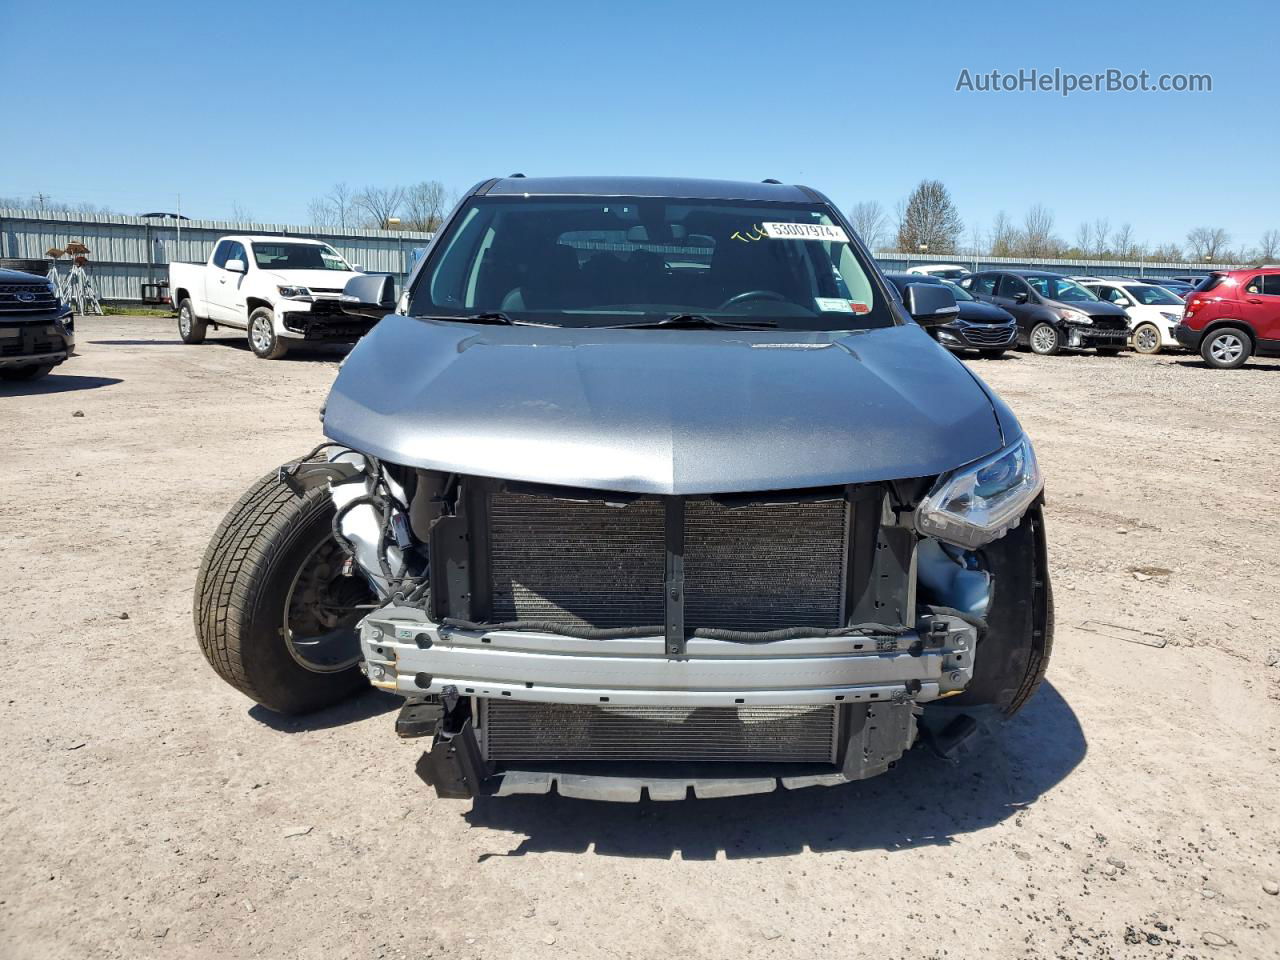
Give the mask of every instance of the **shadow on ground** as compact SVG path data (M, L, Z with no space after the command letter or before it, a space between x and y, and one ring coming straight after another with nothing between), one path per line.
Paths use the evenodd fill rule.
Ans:
M20 395L24 396L60 393L94 389L111 386L122 382L120 378L70 375L60 375L55 371L39 379L26 381L0 381L0 396L13 395Z
M402 697L372 688L362 694L329 708L301 716L285 716L268 710L257 704L248 710L248 715L256 721L274 730L287 733L299 733L334 728L376 717L398 709L405 702Z
M1260 372L1269 373L1280 372L1280 364L1266 362L1267 358L1252 357L1240 367L1230 370L1217 370L1201 359L1197 358L1180 359L1173 361L1177 365L1197 369L1210 370L1227 374L1234 373Z
M150 339L118 339L98 340L88 341L88 345L145 345L149 346L154 345L162 345L167 346L182 345L183 341L179 339L165 339L154 338Z
M782 856L805 851L896 849L949 844L960 835L990 826L1013 816L1067 776L1086 755L1087 743L1073 710L1048 682L1019 716L987 736L954 767L919 749L911 751L895 768L881 777L832 788L819 787L738 798L660 803L618 804L545 796L479 799L465 816L468 824L521 837L506 849L500 837L480 859L544 852L593 853L598 855L666 859L678 852L684 860L711 860L721 853L730 859Z

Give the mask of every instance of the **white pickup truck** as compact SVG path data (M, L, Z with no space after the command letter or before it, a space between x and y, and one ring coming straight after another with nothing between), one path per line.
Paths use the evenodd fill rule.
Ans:
M377 322L343 314L339 301L346 282L361 273L358 266L352 266L329 245L317 240L268 236L225 236L218 240L206 264L170 263L170 292L178 311L179 334L184 343L201 344L209 326L246 330L249 346L259 358L278 359L286 353L290 342L355 342Z

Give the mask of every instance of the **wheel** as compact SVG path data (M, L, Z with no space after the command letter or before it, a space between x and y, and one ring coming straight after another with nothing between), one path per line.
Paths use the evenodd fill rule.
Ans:
M266 307L259 307L250 314L247 334L249 344L254 354L260 358L272 360L283 358L287 351L288 345L276 335L274 328L274 318L271 309Z
M1006 351L1003 349L979 349L979 355L984 359L999 359L1003 357Z
M1058 355L1062 350L1060 333L1049 323L1040 322L1032 330L1029 337L1029 342L1032 352L1041 355Z
M1152 355L1159 353L1161 348L1161 334L1158 328L1152 323L1142 323L1132 332L1132 340L1134 349L1137 353Z
M1095 352L1100 356L1114 357L1120 355L1122 351L1122 348L1109 347L1098 347Z
M226 515L210 542L197 575L193 606L195 630L202 652L221 679L268 709L285 714L305 713L337 703L365 687L366 682L359 668L360 650L356 626L362 614L359 605L373 602L373 593L364 577L344 575L345 557L330 531L334 510L327 488L316 488L299 498L272 473L259 480Z
M48 365L13 367L9 368L0 368L0 380L13 381L27 381L37 379L46 375L53 369L54 365Z
M1047 560L1042 506L1034 505L1015 529L978 551L980 565L991 573L994 582L998 584L986 615L986 629L977 645L973 678L964 692L947 703L957 706L992 704L1009 716L1021 710L1041 686L1052 654L1054 627L1053 595Z
M1252 341L1244 331L1235 327L1222 327L1212 331L1203 339L1200 349L1202 357L1210 366L1221 369L1233 369L1242 366L1252 353Z
M181 340L187 344L201 344L205 339L208 325L207 321L196 317L190 300L185 298L179 303L178 318L178 329Z

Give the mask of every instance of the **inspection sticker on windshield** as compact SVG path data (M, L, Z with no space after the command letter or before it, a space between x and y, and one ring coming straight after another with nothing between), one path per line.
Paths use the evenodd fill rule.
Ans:
M812 223L767 223L761 224L762 232L771 239L794 239L839 242L848 242L848 238L841 227Z
M853 313L854 309L850 301L845 299L819 297L814 300L820 312L834 312Z

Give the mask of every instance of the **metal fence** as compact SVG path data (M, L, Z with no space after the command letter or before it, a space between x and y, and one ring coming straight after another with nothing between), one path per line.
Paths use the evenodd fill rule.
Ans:
M1068 259L1060 258L1009 258L946 254L917 254L894 252L880 252L875 257L882 269L888 271L903 271L914 265L946 263L959 265L973 272L992 269L1031 270L1044 270L1070 275L1170 277L1189 275L1203 275L1215 270L1240 269L1247 265L1199 261L1172 262L1135 259L1129 260Z
M332 230L301 226L251 222L165 219L109 215L58 213L0 208L0 258L25 258L45 260L49 248L62 248L75 239L89 247L90 272L101 299L108 301L140 301L143 283L166 281L169 261L205 262L220 235L241 234L308 237L323 240L340 252L347 260L369 272L387 274L403 282L414 260L413 249L424 247L433 235L423 232L356 229ZM58 265L62 273L70 267L65 258Z

